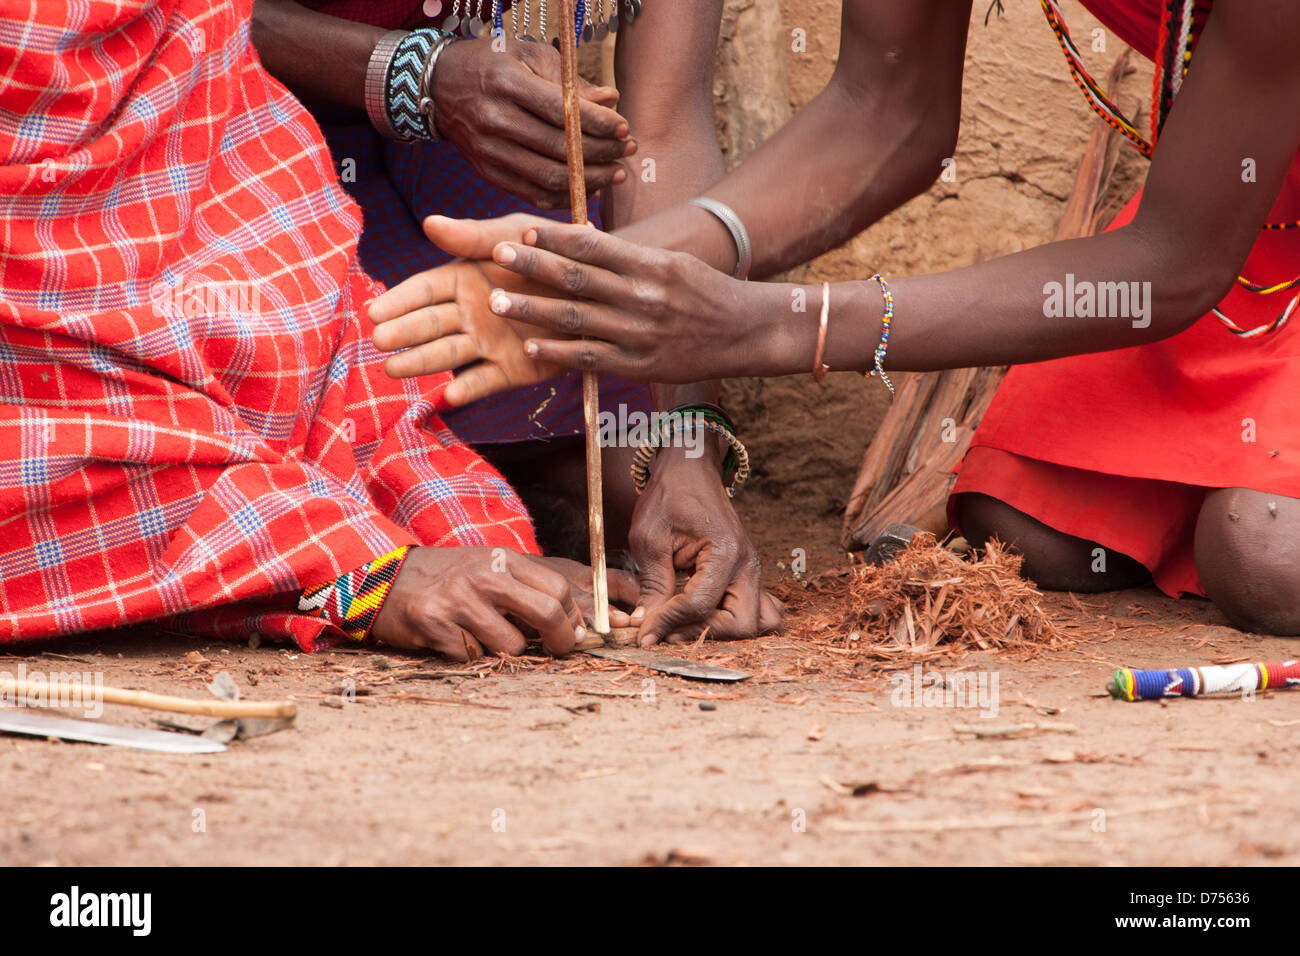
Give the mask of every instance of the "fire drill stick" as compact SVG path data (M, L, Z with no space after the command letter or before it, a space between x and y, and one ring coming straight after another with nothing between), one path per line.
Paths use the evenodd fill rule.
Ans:
M593 570L593 591L595 610L594 629L603 636L610 632L604 527L602 474L598 424L599 392L597 376L592 370L582 372L583 388L583 405L586 435L586 469L588 502L590 562ZM577 49L574 0L559 0L560 12L559 25L567 162L572 223L587 225L587 201L578 92Z

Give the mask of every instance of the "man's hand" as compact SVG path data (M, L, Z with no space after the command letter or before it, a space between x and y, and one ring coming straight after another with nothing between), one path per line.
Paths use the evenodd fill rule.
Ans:
M377 326L372 338L379 351L390 352L406 349L385 361L386 374L399 378L463 369L448 386L443 397L451 407L459 407L509 388L535 383L565 371L559 366L526 358L522 341L536 330L491 313L488 300L494 287L521 291L536 290L527 280L501 269L487 257L497 241L520 238L531 228L549 220L525 214L516 214L493 220L474 222L431 216L424 222L425 233L435 245L462 260L417 274L390 289L371 303L368 315Z
M720 481L717 455L709 452L697 459L686 458L683 449L662 449L652 469L652 477L634 512L628 543L640 570L640 598L630 623L640 626L638 638L643 647L665 640L676 641L695 637L707 626L711 639L745 638L778 629L784 612L781 604L761 587L759 559ZM692 576L681 594L676 594L676 571L689 571Z
M768 283L749 283L730 278L689 254L646 247L606 233L550 222L527 227L521 241L503 240L493 250L493 261L505 270L552 291L541 295L519 292L506 286L489 303L497 314L559 334L567 340L529 336L523 345L529 357L551 364L611 373L627 378L658 383L683 384L736 375L784 374L791 353L803 344L796 334L807 330L790 319L788 288ZM810 352L815 335L806 341Z
M486 654L521 655L526 647L525 630L539 635L546 650L553 655L567 655L586 634L583 612L592 613L591 570L575 562L526 555L503 548L473 547L418 547L411 551L397 576L370 633L378 640L393 647L431 650L461 661L472 661ZM611 598L629 604L638 596L634 577L613 569L606 574ZM627 624L627 615L611 608L611 621Z
M540 208L563 208L569 203L566 151L559 53L547 44L485 38L453 42L440 56L433 80L435 120L439 134L454 143L486 180ZM619 161L635 153L636 143L628 137L628 122L615 111L619 93L611 87L596 87L580 79L579 92L586 184L589 195L626 179L627 171ZM500 42L507 43L504 52L493 48Z

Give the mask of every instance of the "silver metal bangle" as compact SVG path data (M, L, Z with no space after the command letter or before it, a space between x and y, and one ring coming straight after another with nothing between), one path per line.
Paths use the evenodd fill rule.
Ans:
M407 31L393 30L383 35L376 44L368 62L364 95L366 111L374 128L384 137L390 139L397 139L398 135L392 124L387 111L387 83L389 68L398 42L405 36Z
M696 197L688 201L689 205L694 205L711 213L721 221L731 234L737 250L737 264L732 277L744 280L748 278L752 260L752 248L747 230L742 220L728 205L717 200L706 197Z
M445 49L456 41L457 37L444 37L436 42L430 51L421 76L419 88L420 96L418 106L419 112L425 117L429 134L434 142L440 142L442 138L438 134L435 119L435 103L432 86L437 62Z

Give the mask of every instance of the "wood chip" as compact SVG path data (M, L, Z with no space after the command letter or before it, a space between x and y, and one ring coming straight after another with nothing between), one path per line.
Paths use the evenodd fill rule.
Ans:
M958 725L953 727L953 731L959 736L971 736L977 739L1010 739L1031 736L1043 733L1063 733L1072 734L1077 732L1078 728L1072 724L1056 722L1030 722L1021 724L993 726L969 725Z

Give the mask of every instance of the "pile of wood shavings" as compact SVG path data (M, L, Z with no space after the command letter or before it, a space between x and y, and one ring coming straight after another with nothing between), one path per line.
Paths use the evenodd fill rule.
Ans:
M1044 613L1041 592L1021 575L1022 558L997 541L991 541L979 558L965 559L937 544L932 534L919 534L885 566L860 566L843 575L812 580L803 587L790 587L780 595L805 628L838 632L838 636L853 634L880 657L929 656L937 650L1017 650L1031 652L1068 643L1059 627Z

